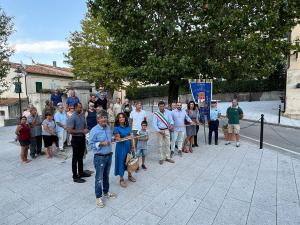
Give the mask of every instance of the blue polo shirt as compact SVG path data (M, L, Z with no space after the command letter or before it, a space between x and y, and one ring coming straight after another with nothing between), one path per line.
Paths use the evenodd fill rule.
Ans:
M101 127L98 123L96 126L91 129L89 136L89 145L91 149L92 149L94 154L109 154L111 151L112 153L112 143L111 145L112 139L112 133L110 128L107 124L105 127ZM106 141L110 142L110 144L105 146L99 146L99 142L104 142L102 141Z
M66 101L66 104L69 106L73 106L78 103L80 103L79 99L77 98L79 97L74 96L76 97L68 97Z
M51 97L51 101L52 101L54 106L57 106L58 103L62 102L62 99L63 93L59 93L56 95L57 94L52 94Z

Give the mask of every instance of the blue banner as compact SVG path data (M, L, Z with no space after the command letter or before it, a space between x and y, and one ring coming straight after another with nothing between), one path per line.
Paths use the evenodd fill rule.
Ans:
M198 105L200 114L202 116L209 116L210 112L210 107L212 96L212 83L210 82L190 82L190 87L193 99Z

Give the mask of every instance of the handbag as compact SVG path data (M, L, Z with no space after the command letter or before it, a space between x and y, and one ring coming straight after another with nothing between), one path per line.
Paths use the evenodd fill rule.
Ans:
M138 169L139 165L138 156L137 158L134 152L129 152L131 153L127 153L126 162L124 163L128 166L127 167L128 172L134 172Z
M191 124L188 120L184 119L184 124L186 125L190 125Z

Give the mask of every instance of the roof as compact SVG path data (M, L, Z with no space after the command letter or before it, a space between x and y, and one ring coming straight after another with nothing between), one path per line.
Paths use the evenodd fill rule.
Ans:
M73 78L74 76L74 75L71 68L57 67L49 65L43 64L35 64L33 65L23 65L27 74L37 74L42 75L57 76ZM15 63L9 63L11 64L11 68L16 68L20 66L21 66L21 64Z
M0 98L0 106L11 106L17 104L19 100L18 98Z

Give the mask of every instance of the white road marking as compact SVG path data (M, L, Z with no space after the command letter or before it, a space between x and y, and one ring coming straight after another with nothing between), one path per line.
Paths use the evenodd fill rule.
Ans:
M263 142L263 144L268 145L272 147L274 147L280 149L284 151L298 155L300 155L300 153L296 152L292 150L291 150L278 146L265 142ZM240 136L251 140L259 143L260 141L256 139L246 136L242 135L240 135Z

